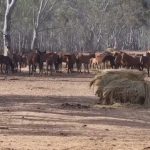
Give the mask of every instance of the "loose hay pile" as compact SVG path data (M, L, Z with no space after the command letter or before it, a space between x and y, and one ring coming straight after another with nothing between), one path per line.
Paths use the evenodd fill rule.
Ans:
M124 103L131 102L129 103L136 104L144 104L149 105L149 92L150 84L144 80L145 77L143 72L132 70L128 70L124 69L122 70L104 70L99 72L91 82L90 85L96 87L95 93L100 99L100 103L103 104L112 104L117 102Z
M106 51L108 52L112 52L117 51L113 48L107 48Z

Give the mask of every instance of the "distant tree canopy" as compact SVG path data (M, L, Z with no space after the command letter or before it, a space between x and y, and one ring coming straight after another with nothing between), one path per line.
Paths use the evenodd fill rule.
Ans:
M39 13L41 2L41 0L17 0L16 6L12 18L12 26L11 39L12 49L16 51L23 49L30 50L33 40L34 33L36 29L37 41L37 47L42 50L48 50L59 51L57 50L74 51L80 50L88 51L92 51L103 50L109 47L112 47L118 49L145 50L150 48L150 0L43 0L43 3L41 7L41 12ZM0 43L1 51L3 48L3 35L2 33L3 29L4 19L6 4L5 0L0 0ZM37 25L38 14L39 15L38 28L34 27Z

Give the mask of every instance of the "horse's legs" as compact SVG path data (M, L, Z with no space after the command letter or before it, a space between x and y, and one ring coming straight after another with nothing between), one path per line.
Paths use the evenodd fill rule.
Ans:
M8 74L8 64L6 64L5 73L6 74Z
M84 74L86 71L86 67L84 62L83 66L84 64Z
M53 70L53 64L50 64L50 73L52 76ZM57 72L57 69L56 70Z
M84 64L80 63L79 66L79 72L82 73L82 65Z
M29 75L31 75L31 65L29 63Z
M100 69L100 64L98 62L96 65L96 69L100 70L98 69Z
M90 63L90 69L93 68L91 69L95 69L95 64L93 62L92 65Z
M43 73L43 62L39 64L39 74L42 75Z
M48 72L49 66L47 62L46 67L46 75L48 75Z
M35 65L37 64L32 64L32 71L33 75L35 75L37 66Z
M19 62L20 72L21 74L21 68L22 64L23 63Z
M18 69L19 67L18 62L16 62L16 70L18 73Z
M3 75L3 64L1 62L1 72Z
M101 68L102 70L105 69L105 63L103 61L102 64Z
M139 66L141 67L141 71L143 71L144 67L143 65Z
M93 64L90 60L90 66L89 66L90 68L90 70Z
M149 76L149 65L147 68L148 74L148 78Z
M59 66L61 65L58 63L54 63L55 71L56 73L60 71ZM52 66L53 66L53 65L52 64Z
M87 63L87 69L88 73L90 73L89 70L89 65Z
M58 72L62 72L62 64L60 63L58 63Z

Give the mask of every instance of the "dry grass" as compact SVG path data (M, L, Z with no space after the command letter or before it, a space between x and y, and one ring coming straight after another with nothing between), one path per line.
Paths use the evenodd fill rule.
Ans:
M104 104L112 104L116 102L127 103L125 102L136 103L144 104L145 97L146 93L145 88L146 83L144 79L145 78L144 73L139 71L122 69L123 70L116 70L112 69L114 70L103 70L98 73L90 84L91 87L92 85L96 86L95 94L99 96L100 98L100 102Z

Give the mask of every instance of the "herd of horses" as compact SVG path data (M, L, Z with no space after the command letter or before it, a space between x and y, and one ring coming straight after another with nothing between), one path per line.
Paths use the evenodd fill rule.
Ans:
M89 68L96 69L105 69L112 68L116 69L123 68L133 69L137 69L141 71L145 68L147 69L148 75L149 77L150 59L150 53L147 52L145 55L141 54L137 54L132 55L122 51L112 52L106 52L108 51L93 53L77 53L49 52L45 52L47 51L42 52L38 50L34 51L26 52L24 52L21 54L14 53L10 56L8 56L0 55L0 70L2 74L7 74L10 72L21 72L21 69L28 66L29 70L29 75L32 75L36 73L38 68L40 74L44 73L48 75L53 73L54 71L57 72L62 72L63 63L65 63L65 68L67 69L67 73L71 73L75 71L75 70L80 73L84 70L84 72L88 72L89 74Z

